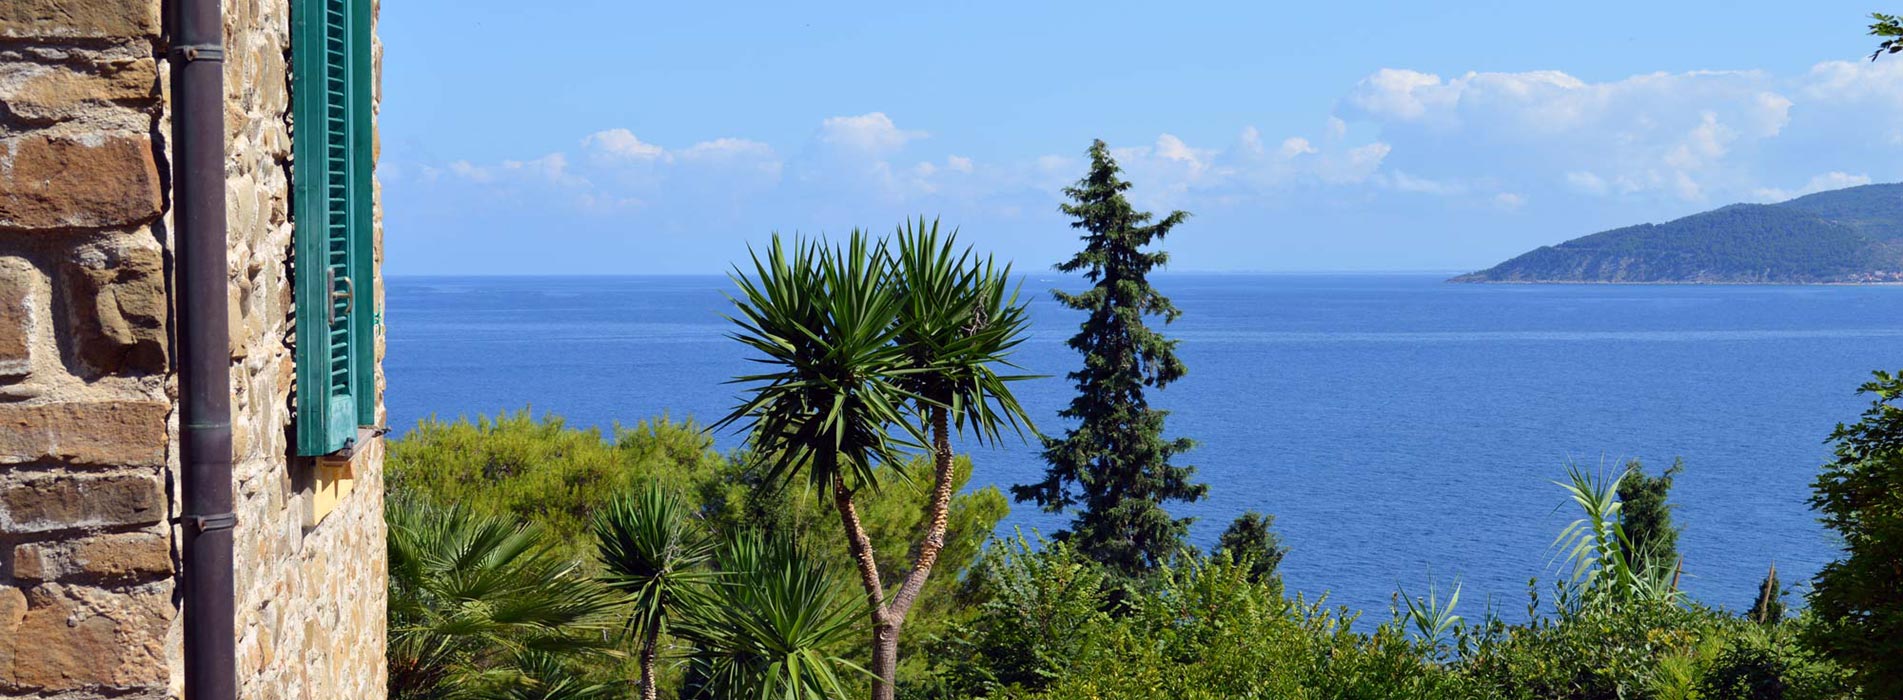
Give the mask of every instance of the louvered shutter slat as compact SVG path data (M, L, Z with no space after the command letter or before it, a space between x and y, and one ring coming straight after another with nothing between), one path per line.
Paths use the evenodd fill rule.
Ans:
M369 0L295 0L293 48L293 171L297 245L293 271L297 275L298 453L308 455L330 454L348 446L359 426L374 421L372 315L374 269L370 265L370 153L359 144L367 144L371 117L369 109Z

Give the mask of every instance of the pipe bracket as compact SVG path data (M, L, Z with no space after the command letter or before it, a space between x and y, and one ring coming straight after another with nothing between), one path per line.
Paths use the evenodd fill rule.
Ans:
M224 50L221 44L199 44L197 45L183 45L173 47L170 52L170 58L188 63L197 61L224 62Z
M194 526L199 534L212 531L233 529L237 523L237 517L235 513L228 512L217 514L182 516L176 521Z

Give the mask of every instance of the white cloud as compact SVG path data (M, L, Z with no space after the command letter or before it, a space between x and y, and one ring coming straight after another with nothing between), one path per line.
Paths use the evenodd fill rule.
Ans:
M1326 135L1329 140L1338 140L1345 137L1347 132L1348 126L1345 120L1331 115L1326 122Z
M1590 171L1572 171L1565 173L1566 182L1577 190L1594 195L1604 194L1608 188L1607 183L1598 175Z
M1818 192L1870 184L1874 181L1870 176L1861 174L1854 175L1837 171L1833 171L1812 176L1805 184L1793 190L1774 188L1761 188L1754 192L1754 200L1765 202L1778 202Z
M1293 158L1299 155L1318 153L1317 149L1306 139L1299 137L1289 137L1283 141L1280 147L1280 155L1284 158ZM1248 133L1252 136L1255 132L1254 127L1250 127Z
M1332 114L1302 133L1267 134L1243 125L1231 143L1208 143L1160 129L1149 140L1112 145L1140 208L1209 212L1238 206L1317 212L1316 207L1446 207L1408 214L1538 212L1610 202L1637 218L1743 200L1774 201L1827 189L1897 178L1903 166L1903 62L1830 62L1785 78L1754 70L1653 73L1593 82L1552 70L1443 76L1399 68L1381 69L1345 89ZM605 129L583 137L575 149L520 160L413 164L389 174L419 182L461 183L555 201L577 200L584 208L675 212L683 220L776 208L820 212L826 219L866 225L863 212L979 212L1004 217L1049 215L1064 188L1083 174L1086 163L1079 153L975 158L927 150L926 132L906 128L882 111L821 119L811 139L788 150L740 137L713 138L677 148L645 141L626 128Z
M1391 174L1390 179L1392 186L1399 191L1447 196L1463 194L1469 189L1460 182L1445 182L1412 176L1405 172L1396 170Z
M874 112L863 115L831 117L822 122L818 138L824 143L852 150L875 154L885 154L898 150L910 142L928 136L924 131L901 130L887 115L881 112Z
M1815 159L1817 154L1792 153L1804 139L1849 140L1876 130L1903 144L1903 61L1882 69L1848 62L1825 62L1800 77L1782 79L1761 71L1704 71L1644 74L1603 82L1589 82L1558 71L1542 70L1513 73L1469 73L1452 78L1404 69L1382 69L1359 82L1336 106L1339 117L1372 124L1394 149L1393 166L1430 180L1501 178L1530 179L1561 183L1577 194L1650 197L1703 203L1752 195L1788 161ZM1839 117L1854 103L1870 114L1869 125L1845 125Z
M666 150L653 144L643 142L626 128L617 128L597 132L584 138L582 143L586 147L592 147L602 153L616 157L647 161L660 160L667 158Z

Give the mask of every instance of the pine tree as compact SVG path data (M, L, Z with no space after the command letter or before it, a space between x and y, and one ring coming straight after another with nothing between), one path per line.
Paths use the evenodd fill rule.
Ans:
M1678 460L1657 476L1646 476L1641 463L1636 459L1626 463L1628 474L1621 481L1617 490L1621 505L1621 524L1629 542L1628 552L1632 554L1629 563L1635 572L1642 572L1654 563L1669 567L1677 567L1679 558L1676 546L1679 530L1672 522L1669 495L1674 479L1684 468L1682 460Z
M1163 437L1166 411L1151 408L1144 390L1161 389L1184 375L1185 367L1174 353L1176 343L1144 325L1145 316L1159 316L1168 324L1181 312L1150 285L1146 275L1167 262L1167 253L1142 249L1162 239L1189 215L1178 210L1151 224L1152 214L1136 211L1122 195L1130 186L1100 139L1090 147L1090 174L1064 192L1073 201L1060 209L1073 218L1072 227L1083 231L1084 250L1055 268L1063 272L1081 272L1094 286L1078 295L1055 290L1057 301L1088 314L1069 346L1085 356L1084 368L1068 374L1079 394L1060 415L1078 423L1063 439L1045 439L1044 457L1049 466L1044 481L1012 487L1017 501L1033 501L1048 512L1062 512L1081 505L1068 530L1058 535L1086 555L1128 575L1148 570L1178 552L1192 518L1173 519L1162 505L1171 501L1194 502L1206 495L1207 485L1192 482L1193 467L1171 465L1171 458L1195 445L1190 439Z
M1257 581L1267 581L1276 577L1279 564L1287 550L1273 530L1274 516L1251 510L1235 519L1220 536L1212 554L1218 556L1228 556L1240 561L1246 557L1250 562L1250 579Z

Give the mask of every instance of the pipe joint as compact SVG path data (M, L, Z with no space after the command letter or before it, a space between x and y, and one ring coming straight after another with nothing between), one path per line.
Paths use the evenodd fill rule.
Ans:
M228 512L224 513L201 515L188 515L177 518L174 522L192 525L199 534L219 530L229 530L235 528L238 521L235 513Z
M221 44L194 44L176 46L171 49L169 55L172 60L188 63L201 61L212 62L222 62L224 58L224 50Z

